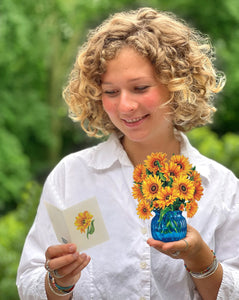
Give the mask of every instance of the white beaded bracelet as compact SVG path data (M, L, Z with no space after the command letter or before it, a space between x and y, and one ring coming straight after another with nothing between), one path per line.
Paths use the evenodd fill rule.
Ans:
M201 273L190 272L191 276L197 279L203 279L208 277L212 275L216 272L217 269L219 264L217 260L218 259L214 259L213 263L211 267L208 271L209 272Z
M197 279L203 279L208 277L214 274L216 271L219 265L218 261L213 250L210 251L214 254L213 258L214 258L212 263L209 267L204 270L200 272L193 272L188 269L186 265L185 266L186 270L190 273L191 276Z

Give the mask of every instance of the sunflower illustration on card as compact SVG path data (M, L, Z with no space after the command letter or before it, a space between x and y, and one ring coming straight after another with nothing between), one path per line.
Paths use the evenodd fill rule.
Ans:
M87 239L89 239L89 235L92 235L95 231L94 222L95 220L92 214L91 215L88 211L84 211L84 212L77 213L79 214L75 217L75 221L74 224L77 228L78 231L79 229L81 233L85 233L86 232Z
M58 240L61 243L76 243L79 252L97 245L106 241L110 238L109 237L96 197L94 197L77 203L77 204L62 210L51 204L45 201L45 204L55 232Z

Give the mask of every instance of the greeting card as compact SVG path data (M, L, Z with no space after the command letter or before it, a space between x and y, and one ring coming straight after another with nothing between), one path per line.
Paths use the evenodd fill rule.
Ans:
M76 243L78 251L82 251L104 242L108 240L109 236L96 198L94 197L89 199L82 201L75 205L70 207L63 210L47 202L45 204L57 238L60 243Z

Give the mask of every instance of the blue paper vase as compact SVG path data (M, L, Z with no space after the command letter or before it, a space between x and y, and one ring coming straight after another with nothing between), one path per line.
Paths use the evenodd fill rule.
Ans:
M152 236L155 240L159 240L164 242L168 242L180 240L184 238L185 238L187 231L187 223L180 210L166 212L161 221L162 222L159 222L160 216L160 211L156 210L154 211L155 215L152 220L151 223L151 230Z

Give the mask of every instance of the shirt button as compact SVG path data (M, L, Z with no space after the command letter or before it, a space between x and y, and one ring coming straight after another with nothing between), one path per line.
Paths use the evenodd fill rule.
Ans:
M142 227L141 230L142 234L146 234L147 232L147 228L146 227Z
M141 262L140 265L141 269L145 269L147 266L146 262Z

